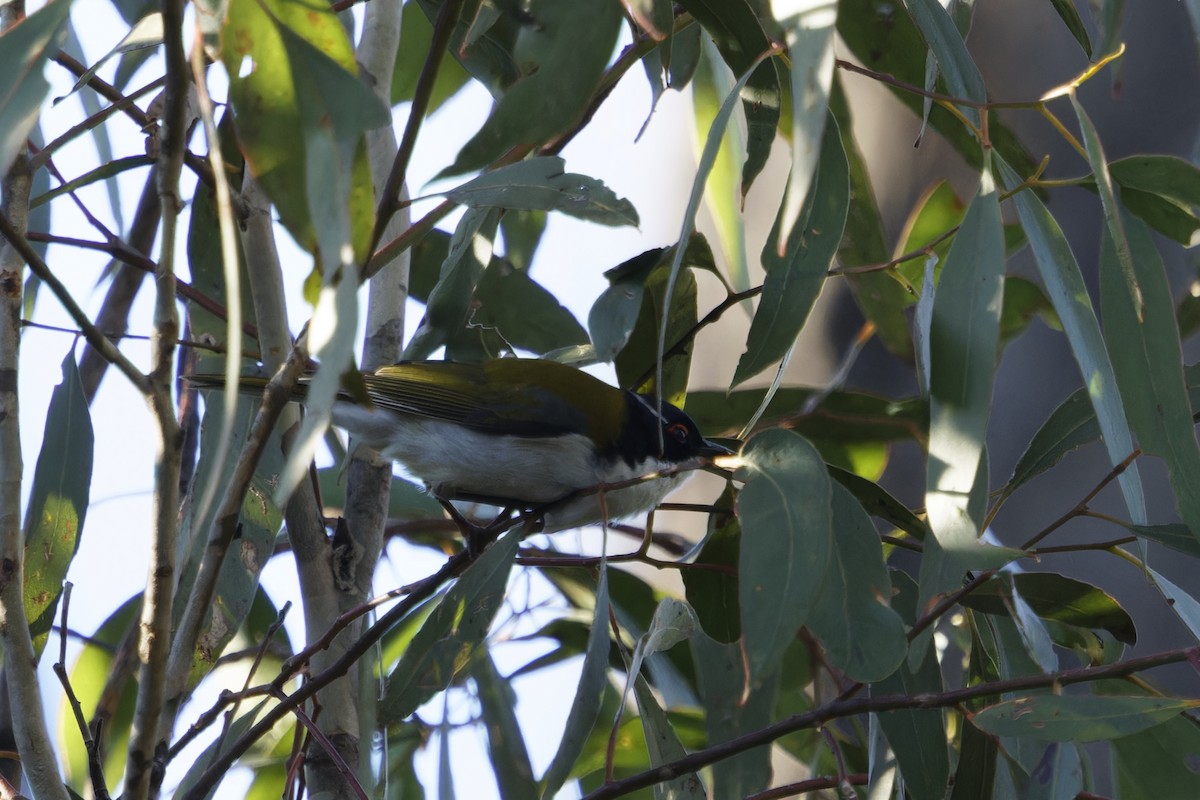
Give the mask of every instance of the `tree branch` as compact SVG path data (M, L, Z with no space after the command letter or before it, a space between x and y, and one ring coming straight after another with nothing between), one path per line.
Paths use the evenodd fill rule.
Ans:
M1123 677L1156 667L1200 658L1200 646L1157 653L1119 663L983 683L939 693L922 693L910 695L890 695L847 700L836 700L814 710L794 715L748 734L696 751L682 758L607 784L586 795L583 800L607 800L681 776L745 751L770 743L792 732L814 728L833 720L864 714L899 710L949 708L974 699L1008 693Z

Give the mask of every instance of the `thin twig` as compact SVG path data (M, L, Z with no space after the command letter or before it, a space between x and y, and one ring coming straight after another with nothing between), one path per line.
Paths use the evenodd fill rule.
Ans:
M692 772L735 755L772 742L795 731L811 729L834 720L863 714L899 710L948 708L982 697L1123 677L1157 667L1200 658L1200 646L1160 652L1115 664L1084 667L1047 674L1040 674L984 683L938 693L897 694L846 700L836 700L814 710L794 715L752 732L691 753L684 757L622 779L613 781L586 795L582 800L609 800Z

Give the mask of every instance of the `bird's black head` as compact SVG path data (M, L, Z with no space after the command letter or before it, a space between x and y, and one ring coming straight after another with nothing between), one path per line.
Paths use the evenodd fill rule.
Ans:
M649 457L656 457L673 464L700 457L713 457L730 453L729 449L704 439L694 421L683 411L664 400L656 411L653 396L627 392L628 424L624 426L620 444L620 454L632 466ZM660 449L660 429L661 433L661 454Z

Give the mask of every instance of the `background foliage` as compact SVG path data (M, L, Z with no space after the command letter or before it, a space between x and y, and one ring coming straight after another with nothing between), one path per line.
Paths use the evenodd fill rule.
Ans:
M86 3L52 0L39 8L4 4L0 56L0 163L3 167L0 374L17 374L22 327L57 302L87 346L71 349L46 412L41 451L24 493L17 382L0 380L0 600L3 643L8 694L3 726L19 756L4 778L38 797L220 794L343 797L475 796L492 781L503 798L551 797L573 782L584 797L780 797L824 792L879 797L1194 797L1197 791L1200 606L1190 574L1200 553L1200 454L1194 433L1200 376L1183 355L1200 317L1185 252L1200 235L1200 172L1186 158L1112 144L1099 124L1139 58L1122 0L1032 2L1072 48L1044 61L1037 94L1012 95L1007 74L981 71L964 39L986 41L995 18L969 0L868 1L460 0L326 4L325 0L114 0L129 34L102 60L80 63ZM468 553L436 502L325 431L340 374L404 358L482 359L513 351L582 365L611 363L616 382L684 404L708 435L738 439L739 458L686 509L643 532L528 538L514 527L481 553ZM69 577L95 570L78 553L96 465L114 463L93 432L129 424L89 408L110 364L146 400L160 448L154 463L138 463L155 487L149 551L150 576L108 575L117 610L67 648ZM652 107L675 92L690 95L698 158L664 247L629 253L618 236L647 215L601 174L574 173L566 145L588 134L620 82L645 83ZM601 229L606 283L583 320L543 281L538 245L563 216ZM410 185L415 148L437 113L484 89L485 102L429 188ZM274 376L263 400L197 394L175 378L191 371L240 373L246 360ZM884 197L898 168L875 152L913 135L924 160L913 200ZM823 327L838 365L821 388L799 386L787 366ZM517 710L570 674L566 716L532 726ZM81 249L111 257L98 303L71 261ZM1013 378L1013 350L1063 354L1041 381ZM319 363L303 421L285 400L310 355ZM454 729L477 731L493 777L465 767ZM74 117L53 112L46 74L72 73ZM58 168L82 142L96 148L98 166L72 174ZM1001 399L1040 411L1022 426L1005 422ZM814 311L840 290L849 327ZM37 683L36 659L54 661L62 685ZM132 219L123 218L131 179L145 184ZM155 275L151 310L133 302L146 275ZM303 284L304 306L287 308L286 283ZM263 579L264 569L289 572L292 592ZM326 450L350 465L309 469ZM149 353L122 335L152 329ZM405 299L421 320L404 332ZM718 388L690 388L693 373ZM55 738L43 720L62 714Z

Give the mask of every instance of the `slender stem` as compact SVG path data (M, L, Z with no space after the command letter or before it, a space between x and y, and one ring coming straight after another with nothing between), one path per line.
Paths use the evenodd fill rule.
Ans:
M415 89L407 122L380 198L369 252L375 251L393 214L398 210L409 164L414 150L418 133L427 113L439 68L453 30L458 21L464 0L444 0L439 9L428 50Z
M150 567L143 599L138 648L140 665L137 698L126 766L124 798L146 800L151 794L156 751L161 737L169 735L171 726L162 724L170 646L172 598L176 580L176 554L179 520L179 477L181 469L182 437L172 398L173 377L172 368L180 327L176 305L175 256L179 212L182 207L179 182L187 144L186 112L189 89L189 72L183 44L184 0L162 0L166 80L161 149L159 157L159 190L163 212L161 249L156 276L156 291L148 398L160 433L155 465L154 524L151 540Z
M146 376L110 341L106 335L95 327L88 316L74 299L67 288L58 278L24 236L18 231L5 213L0 213L0 234L22 258L32 271L53 293L82 332L87 342L109 362L114 365L143 393L149 391L149 382Z

